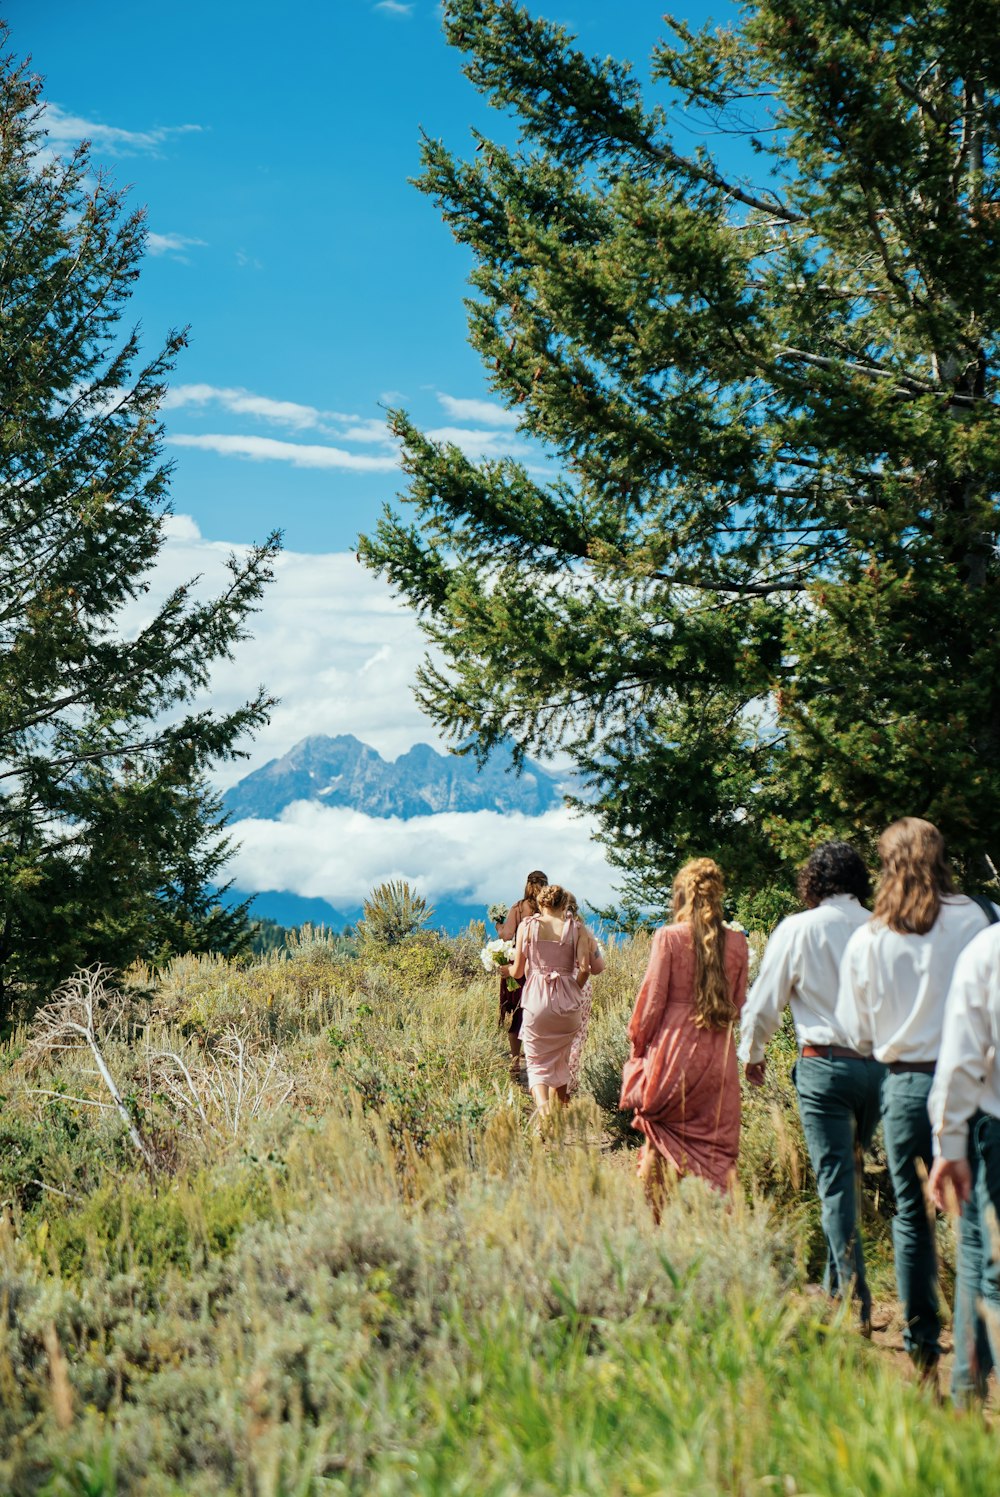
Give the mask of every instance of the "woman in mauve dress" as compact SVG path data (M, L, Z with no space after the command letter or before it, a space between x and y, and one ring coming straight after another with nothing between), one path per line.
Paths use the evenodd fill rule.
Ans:
M567 892L558 885L546 885L537 895L539 913L523 922L518 929L512 973L515 978L526 977L523 993L521 1038L527 1063L529 1086L540 1117L547 1114L554 1096L564 1103L568 1100L570 1048L582 1022L583 988L590 971L589 937L581 923L567 912Z
M519 980L516 988L512 990L507 987L507 977L511 968L506 968L500 977L499 996L499 1021L501 1028L507 1023L510 1052L510 1073L515 1080L519 1076L522 1050L520 1035L522 1019L521 1000L525 980ZM513 941L521 922L538 913L537 894L548 882L547 876L541 870L534 870L527 876L523 897L509 911L504 921L496 923L497 936L504 940Z
M584 926L588 938L589 950L589 974L584 985L581 1024L572 1042L569 1060L569 1071L568 1096L573 1097L579 1089L582 1065L582 1052L588 1033L593 1001L591 977L604 971L605 963L603 952L596 938L588 928ZM579 918L579 907L575 896L567 890L567 911L575 918Z
M748 965L748 944L745 934L725 927L722 906L724 887L721 871L711 859L689 861L678 873L673 886L674 922L655 931L648 965L629 1026L631 1052L624 1073L621 1108L634 1109L633 1126L646 1136L639 1168L655 1218L658 1220L670 1176L697 1175L722 1192L732 1188L740 1138L740 1084L732 1029L745 1000Z

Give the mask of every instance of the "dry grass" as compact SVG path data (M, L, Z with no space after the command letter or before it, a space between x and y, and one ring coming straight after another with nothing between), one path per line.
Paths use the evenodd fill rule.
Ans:
M155 1163L154 1177L141 1167L118 1113L87 1104L107 1096L89 1046L47 1054L22 1035L0 1057L4 1104L0 1180L9 1204L0 1224L0 1483L4 1493L277 1496L318 1493L627 1494L793 1491L835 1493L987 1490L993 1447L976 1425L956 1426L839 1325L817 1321L814 1302L796 1298L815 1244L800 1144L781 1047L765 1096L747 1098L742 1196L730 1205L687 1181L654 1229L634 1177L633 1154L613 1112L627 1015L646 956L641 941L614 951L598 989L582 1097L539 1138L528 1099L507 1080L505 1045L496 1028L494 983L476 974L466 943L425 939L351 961L320 940L249 966L186 958L161 974L131 973L119 1024L101 1033L102 1057Z

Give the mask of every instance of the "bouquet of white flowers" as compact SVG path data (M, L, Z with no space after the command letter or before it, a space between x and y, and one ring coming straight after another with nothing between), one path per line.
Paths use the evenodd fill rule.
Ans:
M480 954L480 958L485 971L494 972L499 968L508 965L514 960L515 942L497 939L486 943ZM507 975L506 980L507 991L514 991L518 985L515 979Z
M500 902L494 902L488 908L488 917L491 923L498 925L505 921L509 912L508 907L504 904Z

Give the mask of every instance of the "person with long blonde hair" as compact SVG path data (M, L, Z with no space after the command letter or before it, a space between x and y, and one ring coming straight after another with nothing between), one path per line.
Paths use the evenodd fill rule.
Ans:
M646 1136L639 1168L654 1215L658 1218L668 1177L694 1174L722 1191L732 1188L740 1137L740 1087L733 1028L745 1000L748 966L748 943L744 933L727 927L723 913L724 884L721 870L713 860L701 857L685 864L674 879L672 895L674 922L655 931L649 961L629 1025L630 1055L624 1073L620 1107L633 1110L632 1125Z
M896 1200L893 1235L897 1287L905 1318L904 1343L913 1361L928 1381L934 1381L941 1351L937 1264L932 1214L923 1188L933 1161L928 1103L941 1042L946 998L958 955L990 921L981 903L955 892L943 837L936 826L920 818L906 817L889 826L878 841L881 873L872 919L852 934L843 955L835 1017L850 1046L888 1066L881 1097L886 1152Z
M583 990L591 969L590 940L582 923L568 910L569 893L559 885L546 885L537 894L538 913L519 925L511 973L516 978L526 977L523 992L521 1037L527 1065L529 1087L540 1117L546 1116L554 1099L564 1103L568 1100L569 1058L572 1042L582 1023Z

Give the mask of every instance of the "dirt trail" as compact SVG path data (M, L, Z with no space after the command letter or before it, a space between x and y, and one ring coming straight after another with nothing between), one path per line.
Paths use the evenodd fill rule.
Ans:
M919 1375L905 1349L903 1339L903 1321L898 1305L894 1300L874 1303L872 1316L873 1330L871 1345L878 1354L886 1358L897 1372L908 1381L917 1382ZM938 1392L942 1403L950 1403L950 1385L954 1356L950 1328L942 1330L941 1339L943 1353L938 1366ZM999 1407L997 1381L995 1375L990 1380L985 1406L986 1414L995 1413Z
M871 1341L872 1347L893 1364L899 1372L909 1380L917 1381L918 1375L905 1348L903 1338L903 1321L898 1305L895 1301L873 1302L872 1315L873 1331ZM944 1352L938 1367L939 1389L947 1397L953 1360L952 1344L948 1332L944 1332L941 1339Z

